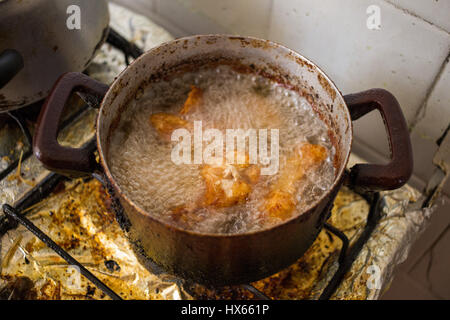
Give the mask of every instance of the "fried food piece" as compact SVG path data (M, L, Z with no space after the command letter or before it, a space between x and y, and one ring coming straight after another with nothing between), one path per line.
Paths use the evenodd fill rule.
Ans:
M295 186L296 182L303 178L307 170L314 166L319 164L327 158L327 151L325 147L322 146L305 143L295 150L294 154L287 159L286 165L280 174L280 176L277 182L274 186L274 189L283 190L291 193L295 193Z
M275 217L283 219L289 218L297 203L294 197L291 193L280 190L274 189L276 190L271 191L265 201L264 205L263 210L271 216L269 217Z
M151 115L150 122L162 137L166 138L171 135L174 130L181 128L187 128L191 126L191 124L177 115L162 112ZM195 106L197 106L201 99L203 94L202 90L194 86L191 86L191 90L189 93L188 97L179 113L182 115L184 115L191 111Z
M198 105L202 98L203 94L203 90L199 88L192 85L191 86L191 90L188 95L188 97L179 113L182 115L186 114L189 112Z
M203 205L206 206L213 205L217 207L227 207L244 202L251 191L251 186L241 178L237 170L237 168L232 165L215 166L205 165L201 171L201 175L205 181L206 187L206 191L204 196Z
M203 218L196 215L196 212L202 208L209 207L220 209L243 203L246 201L252 191L252 186L258 182L260 175L260 167L257 165L249 164L249 158L247 154L245 157L245 163L241 164L227 164L224 157L220 163L204 165L201 169L200 173L205 182L205 193L196 202L180 206L171 210L172 218L176 221L184 225L201 221ZM235 157L237 156L237 152L235 152Z
M201 176L204 178L206 186L206 190L203 201L203 206L213 205L217 207L228 207L245 202L252 190L252 185L256 184L260 177L260 167L257 165L249 163L249 154L244 154L244 163L237 163L227 164L224 158L221 164L207 165L204 166L201 171ZM238 161L239 157L238 151L234 151L234 161Z
M179 117L179 116L167 113L162 112L160 113L152 114L150 117L150 122L160 135L165 137L171 135L174 130L181 128L186 128L189 126L189 122Z
M290 217L298 202L295 195L297 191L298 182L302 179L308 170L321 164L327 158L327 152L326 148L322 146L305 143L298 148L291 157L287 159L286 165L282 170L277 181L272 187L270 192L266 198L262 207L261 210L267 213L270 217L275 218L286 219Z
M246 201L252 190L252 185L258 181L260 174L260 170L259 166L246 164L225 164L206 165L202 167L200 173L204 180L206 188L205 193L200 199L193 203L182 205L171 209L171 216L174 221L184 227L201 222L205 217L197 214L199 210L206 207L210 207L219 209L243 203Z

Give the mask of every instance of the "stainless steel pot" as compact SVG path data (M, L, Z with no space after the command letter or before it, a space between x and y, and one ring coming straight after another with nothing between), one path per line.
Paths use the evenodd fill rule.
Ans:
M94 56L96 51L106 39L108 33L109 15L106 0L4 0L0 4L0 57L4 51L11 53L2 58L4 68L0 62L0 79L5 78L3 89L0 85L0 112L19 108L42 99L47 96L52 86L61 74L70 71L81 71L85 69ZM68 11L69 6L75 6L80 9L81 29L68 30L67 21L75 12ZM20 72L19 57L12 57L11 50L16 51L23 59L23 68Z
M408 129L399 105L394 96L384 89L374 89L344 97L330 79L313 63L296 52L273 42L253 38L222 35L191 36L166 43L145 53L126 69L109 88L81 74L69 73L59 79L43 107L36 130L34 142L34 154L49 169L70 174L102 170L113 197L119 200L129 227L129 237L143 255L167 271L198 282L220 285L251 282L274 273L296 261L307 250L318 234L329 214L334 198L343 183L370 190L396 189L406 183L412 172L412 152ZM108 162L115 155L109 153L110 138L129 100L150 81L162 78L169 73L196 70L199 66L227 64L243 72L258 73L300 93L310 101L316 113L328 126L330 138L336 150L334 162L336 176L333 186L317 202L281 224L253 232L229 235L205 234L189 231L170 225L142 209L130 199L115 179ZM90 148L72 149L59 145L57 141L58 124L66 101L73 89L92 95L102 101L97 121L97 146L100 157L100 169ZM375 109L380 112L385 122L392 151L392 159L387 165L359 164L354 166L349 172L345 171L352 144L352 121Z

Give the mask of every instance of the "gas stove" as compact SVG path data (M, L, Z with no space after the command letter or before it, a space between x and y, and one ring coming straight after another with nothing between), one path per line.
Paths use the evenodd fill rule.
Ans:
M318 237L304 256L291 266L272 276L250 284L219 288L206 287L169 275L156 266L141 265L114 213L114 205L100 177L95 175L81 179L70 179L46 170L32 154L31 143L33 130L41 103L0 116L0 203L4 205L0 219L0 299L376 299L386 290L392 278L395 266L405 260L410 246L424 228L432 210L432 194L426 196L407 185L395 191L360 193L345 187L340 190L331 210L331 215ZM172 39L168 33L147 19L117 5L110 4L112 33L109 40L85 72L97 80L110 84L132 58L140 55L137 46L145 50ZM89 106L75 94L68 103L58 139L61 144L73 147L90 146L95 153L95 121L97 110ZM359 156L352 155L349 165L364 162ZM111 44L122 49L117 51Z

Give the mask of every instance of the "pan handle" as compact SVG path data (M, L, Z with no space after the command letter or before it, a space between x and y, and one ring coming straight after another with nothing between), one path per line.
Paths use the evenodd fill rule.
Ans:
M58 143L57 138L61 118L67 101L74 90L89 96L89 99L100 103L107 91L109 87L81 73L70 72L62 75L57 81L52 89L43 106L38 119L33 142L33 150L35 155L43 164L47 169L70 176L77 176L84 174L92 173L98 166L91 145L86 145L80 148L73 148L62 146Z
M384 122L388 137L391 154L391 160L387 165L369 164L357 164L350 169L350 179L349 183L363 190L370 190L375 191L396 189L404 185L409 179L413 170L413 161L412 150L408 128L399 104L395 97L389 92L383 89L372 89L370 90L344 96L344 99L350 112L352 120L356 120L375 109L380 112Z

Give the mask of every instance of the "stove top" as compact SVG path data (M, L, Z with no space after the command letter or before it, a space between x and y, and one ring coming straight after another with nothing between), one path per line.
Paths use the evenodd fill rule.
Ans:
M110 198L100 182L92 178L71 180L47 171L31 153L30 141L39 105L0 116L0 203L11 205L3 207L6 213L18 215L21 224L17 225L5 214L0 214L0 298L5 299L217 299L374 299L380 296L391 280L395 266L406 259L408 248L426 224L431 210L420 208L422 194L409 186L389 192L366 194L359 194L345 187L340 190L333 207L330 219L306 254L290 267L270 277L248 285L219 288L209 288L181 280L157 270L149 271L139 263L124 233L115 219ZM114 4L110 4L111 26L131 42L146 50L171 39L170 35L147 19ZM67 108L59 138L62 144L79 147L93 142L96 110L88 107L78 96L74 95ZM106 43L85 73L109 85L126 66L127 59L123 53ZM364 161L353 154L349 166Z

